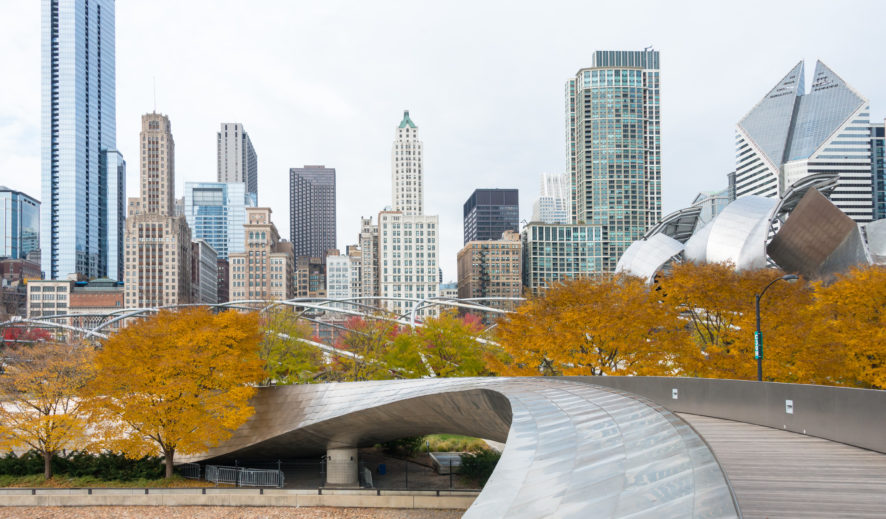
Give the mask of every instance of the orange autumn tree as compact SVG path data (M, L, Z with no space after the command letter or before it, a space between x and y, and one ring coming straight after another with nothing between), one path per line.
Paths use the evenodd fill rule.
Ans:
M490 358L490 369L504 375L667 375L673 373L675 356L686 341L681 341L676 316L667 306L659 303L659 294L638 278L626 276L603 276L593 279L577 279L554 285L542 295L531 298L499 322L497 337L503 354Z
M48 479L52 477L51 459L54 454L83 446L86 423L80 396L83 388L90 376L90 357L92 350L83 346L48 342L37 342L29 346L20 346L4 352L5 365L0 377L0 449L31 448L44 457L44 477Z
M659 280L663 301L679 312L684 323L690 347L682 349L678 361L683 376L747 379L756 379L756 361L754 357L755 295L771 281L785 274L781 271L770 269L737 272L731 264L686 264L675 265L670 273ZM764 376L767 380L807 383L829 383L836 369L836 359L829 355L815 351L813 334L809 324L812 292L804 280L793 282L777 282L770 287L761 301L762 330L764 339Z
M230 311L214 314L204 308L188 308L177 312L163 310L153 317L131 324L106 340L95 358L95 377L88 389L92 423L98 428L99 440L96 447L120 451L133 459L162 453L165 458L167 478L173 474L174 454L197 454L227 438L252 415L253 409L247 404L255 391L253 383L264 378L263 362L259 355L259 344L262 338L257 314Z
M815 334L818 354L841 360L842 383L882 389L886 387L886 269L878 266L851 269L848 273L836 276L836 281L825 287L823 283L816 283L816 296L813 309L816 319Z

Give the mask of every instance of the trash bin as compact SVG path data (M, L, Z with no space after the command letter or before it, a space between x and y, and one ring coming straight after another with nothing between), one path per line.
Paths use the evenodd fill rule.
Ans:
M383 475L387 474L386 473L386 464L384 463L382 463L378 465L377 470L378 474Z

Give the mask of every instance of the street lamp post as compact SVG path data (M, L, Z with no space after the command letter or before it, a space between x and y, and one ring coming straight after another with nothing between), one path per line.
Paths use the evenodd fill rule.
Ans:
M767 289L775 283L780 280L790 281L798 279L798 275L790 274L777 278L770 282L760 293L755 295L756 324L755 341L755 346L754 355L757 362L757 380L762 381L763 342L761 329L760 302Z

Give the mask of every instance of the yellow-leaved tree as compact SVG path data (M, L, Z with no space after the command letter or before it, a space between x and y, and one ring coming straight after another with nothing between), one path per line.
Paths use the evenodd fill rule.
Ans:
M49 342L36 342L29 346L22 346L5 352L6 361L0 377L0 450L28 447L38 452L44 457L44 478L52 478L51 456L63 450L81 447L84 443L85 416L82 409L80 395L90 376L90 357L92 350L83 346Z
M228 311L215 314L204 308L190 308L175 312L164 310L152 317L131 324L106 340L95 358L95 376L88 388L89 398L87 403L92 423L98 430L98 447L119 451L132 458L161 454L165 457L167 478L173 474L173 460L176 453L197 454L227 438L253 414L249 401L255 391L254 383L264 378L263 362L259 355L259 344L262 338L257 314Z
M675 314L665 305L659 304L659 294L638 278L626 276L601 276L593 279L577 279L554 285L543 294L530 299L500 321L497 335L503 354L490 359L490 369L503 375L672 375L675 358L686 341L681 339Z
M663 301L681 314L691 347L683 348L677 362L684 376L742 379L756 379L756 361L754 357L755 297L770 282L784 275L780 270L766 269L737 272L731 264L686 264L674 265L672 272L659 280ZM812 331L809 325L809 306L812 300L812 290L803 280L793 282L776 282L766 292L761 301L761 322L764 341L764 379L775 381L809 383L834 383L832 379L839 368L835 358L825 352L815 351Z
M817 318L816 325L817 353L841 359L843 363L844 384L886 389L886 268L878 266L856 268L845 274L836 276L836 280L827 286L817 282L814 313Z

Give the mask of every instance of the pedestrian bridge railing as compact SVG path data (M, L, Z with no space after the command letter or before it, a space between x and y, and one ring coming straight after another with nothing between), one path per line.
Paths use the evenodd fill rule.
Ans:
M591 377L569 377L570 379L617 389L644 397L674 412L701 415L760 425L826 439L879 452L886 454L886 391L833 386L700 378L595 376Z

